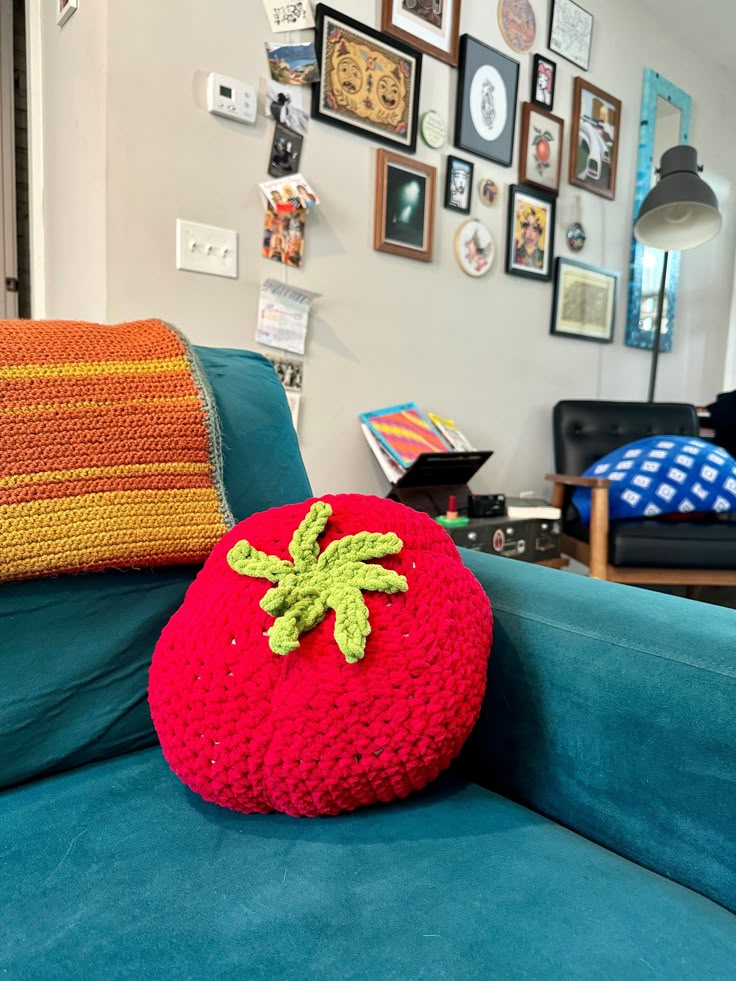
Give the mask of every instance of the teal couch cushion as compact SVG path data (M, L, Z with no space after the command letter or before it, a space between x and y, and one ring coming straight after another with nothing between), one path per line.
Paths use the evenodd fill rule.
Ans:
M446 777L420 796L334 818L301 820L278 815L245 816L204 803L173 776L156 748L63 774L6 793L2 801L3 855L0 877L0 967L10 979L225 979L259 981L318 978L363 981L398 979L626 979L676 978L680 981L733 978L736 918L703 897L639 867L489 791Z
M41 773L74 766L155 743L146 697L148 666L160 631L181 603L198 567L171 568L66 576L0 585L0 629L3 669L0 690L0 787L16 784ZM226 492L236 520L270 507L303 500L311 494L282 386L266 358L246 351L195 348L215 395L222 436Z
M736 612L646 590L584 578L502 558L464 552L463 558L489 592L495 617L494 642L482 715L464 751L468 773L475 781L538 811L625 856L697 890L736 912Z

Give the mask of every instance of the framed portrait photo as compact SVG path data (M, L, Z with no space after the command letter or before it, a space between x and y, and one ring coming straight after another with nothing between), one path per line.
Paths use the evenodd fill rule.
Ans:
M551 195L518 185L510 185L507 238L506 273L549 282L552 277L554 241L555 199Z
M470 213L470 208L474 167L473 163L454 156L449 155L447 159L447 165L445 189L445 208L466 214Z
M602 343L612 343L614 332L619 273L589 265L573 260L559 258L556 263L554 297L550 332L555 335L565 336Z
M461 0L382 0L381 29L388 34L405 42L413 47L454 67L458 65Z
M403 43L378 32L322 4L318 4L316 10L316 46L320 75L319 82L313 86L312 116L326 123L350 130L356 134L412 152L416 149L419 95L421 78L422 54Z
M552 0L552 4L549 22L549 35L548 46L551 51L555 52L585 71L589 70L594 18L591 14L572 0Z
M535 53L533 60L530 101L535 105L549 112L553 110L556 73L556 63L550 59Z
M556 196L559 191L564 140L564 120L529 103L522 103L522 115L519 170L519 182L544 190Z
M381 148L377 152L374 224L374 249L426 262L432 261L436 183L436 169L408 157Z
M569 183L604 197L613 200L615 196L618 151L620 138L621 101L577 76L574 81L569 160Z
M455 136L454 142L457 147L508 167L512 162L519 70L520 63L466 34L461 37L460 64L457 92Z

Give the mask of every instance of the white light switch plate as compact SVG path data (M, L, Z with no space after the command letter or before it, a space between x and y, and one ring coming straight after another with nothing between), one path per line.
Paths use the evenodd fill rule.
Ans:
M178 269L231 278L238 278L238 240L236 231L219 227L200 224L177 218L176 241L176 265Z

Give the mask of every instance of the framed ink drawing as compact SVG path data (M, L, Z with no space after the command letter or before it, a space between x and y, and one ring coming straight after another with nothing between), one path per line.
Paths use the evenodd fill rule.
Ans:
M403 41L427 54L456 67L458 63L461 0L382 0L381 28L384 32Z
M569 163L569 183L612 200L615 196L618 151L620 139L621 101L577 76L574 81Z
M594 16L571 0L552 0L548 45L549 49L586 71L589 70Z
M313 86L312 116L322 121L413 153L416 146L422 55L405 44L380 33L322 4L318 4L316 10L317 29L316 38L317 59L320 67L320 81Z
M552 276L555 210L555 199L550 195L518 185L510 185L507 238L506 273L549 282Z
M505 166L510 166L512 161L519 68L518 62L466 34L461 37L460 67L457 90L455 146Z
M380 148L377 152L374 224L374 249L422 261L431 261L433 248L436 172L434 168L413 159Z
M619 273L567 259L560 258L556 261L554 298L550 333L603 343L612 343L614 330Z

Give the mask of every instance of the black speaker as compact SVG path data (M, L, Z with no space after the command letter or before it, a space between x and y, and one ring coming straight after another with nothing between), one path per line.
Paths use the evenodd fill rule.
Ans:
M478 518L487 517L497 517L506 515L506 499L504 494L497 494L481 495L471 494L468 499L468 516Z

